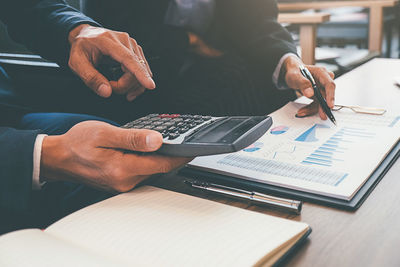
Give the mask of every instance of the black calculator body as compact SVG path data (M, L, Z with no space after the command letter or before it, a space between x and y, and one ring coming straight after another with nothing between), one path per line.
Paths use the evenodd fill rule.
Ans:
M165 114L151 114L126 124L122 128L148 129L157 131L161 133L163 137L163 144L157 152L161 154L172 156L190 157L210 155L234 152L245 148L253 143L258 139L269 129L272 124L272 119L268 116L237 116L217 117L197 115Z

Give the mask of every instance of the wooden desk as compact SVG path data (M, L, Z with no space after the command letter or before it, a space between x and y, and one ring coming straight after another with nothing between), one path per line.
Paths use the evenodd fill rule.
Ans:
M280 12L297 11L312 9L318 9L335 8L353 6L369 8L370 12L369 23L369 50L372 52L377 52L381 53L382 48L383 30L383 8L388 7L392 7L397 4L398 0L348 0L346 1L319 1L287 3L279 3L278 5Z
M308 203L304 204L301 216L288 215L230 200L225 198L200 192L187 187L181 182L184 178L174 175L161 176L152 178L151 184L168 189L193 195L251 210L307 223L312 227L313 231L308 240L287 262L287 266L400 266L400 260L400 176L400 162L396 162L359 209L353 213ZM377 103L384 103L400 111L400 89L393 86L392 79L395 75L400 75L400 60L382 59L375 59L337 79L337 102L342 103L352 101L362 104Z
M322 13L280 13L278 17L278 23L300 24L300 33L299 40L300 38L301 55L302 61L306 64L311 65L315 65L315 58L316 40L317 26L322 23L328 21L330 17L330 14L320 12Z

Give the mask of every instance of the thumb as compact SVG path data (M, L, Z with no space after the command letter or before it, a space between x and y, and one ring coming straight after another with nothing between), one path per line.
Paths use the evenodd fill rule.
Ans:
M112 88L109 81L97 70L96 70L91 62L84 56L77 57L74 52L70 59L69 65L74 72L83 80L83 82L97 94L102 97L109 97L112 93Z
M134 151L146 152L150 152L158 150L161 146L163 142L162 135L158 132L150 130L138 129L130 129L116 128L114 133L112 135L112 142L111 146L114 148L123 149Z
M109 97L112 93L112 88L109 81L99 72L91 65L89 66L91 67L88 66L85 72L85 75L81 75L81 77L85 84L89 87L98 95L105 98Z

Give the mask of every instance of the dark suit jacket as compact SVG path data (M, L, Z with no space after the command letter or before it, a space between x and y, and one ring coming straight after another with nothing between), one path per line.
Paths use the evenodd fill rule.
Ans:
M52 59L62 64L66 64L68 57L69 49L67 37L70 30L80 24L85 23L96 25L98 24L66 4L60 0L3 0L0 5L0 20L4 22L8 27L9 34L15 40L26 45L29 48L45 57ZM41 131L22 131L4 127L0 127L0 208L17 211L28 209L30 200L30 194L32 186L33 154L34 144L37 134ZM9 109L2 108L0 103L0 116L7 116L4 111ZM0 75L0 79L6 80L6 77Z
M216 0L216 10L212 24L208 32L203 37L210 45L227 52L233 52L242 56L257 67L265 70L266 75L273 72L281 57L287 53L296 53L296 48L289 32L277 22L278 9L275 0ZM177 58L188 46L187 30L181 28L165 25L164 20L170 0L90 0L86 0L86 13L105 27L128 32L143 48L147 58L169 56L171 61Z
M48 59L54 60L64 66L68 61L69 50L68 37L70 30L80 24L88 24L101 26L96 22L70 6L63 0L1 0L0 16L0 20L6 24L8 28L8 32L12 39L27 46L31 50Z

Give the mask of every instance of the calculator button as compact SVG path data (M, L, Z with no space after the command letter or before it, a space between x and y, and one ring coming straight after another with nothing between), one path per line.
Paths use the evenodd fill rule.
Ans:
M178 138L180 135L177 133L170 133L169 135L169 139L172 140Z
M141 129L146 125L142 124L136 124L135 126L134 124L132 128L139 129Z
M168 131L164 131L161 133L163 138L165 138L169 136L169 132Z
M164 126L168 127L175 126L175 122L171 121L163 123Z
M132 128L134 124L133 122L129 122L131 123L128 123L122 127L126 128Z
M156 126L158 127L154 127L153 130L160 132L162 132L168 128L164 126Z
M178 128L174 126L172 126L168 128L168 131L172 132L176 132L174 131L178 130Z
M145 117L151 118L160 116L158 115L160 114L158 114L150 114Z
M153 126L159 126L163 124L163 122L159 121L155 121L151 123Z
M143 127L143 129L147 129L152 130L154 127L151 125L147 125Z
M195 115L194 114L193 119L197 120L202 118L202 116L200 115Z
M206 121L211 119L211 116L202 116L202 118L205 122Z
M190 130L189 129L188 127L184 127L179 129L179 133L184 133Z
M173 118L172 121L174 121L176 123L182 122L184 120L181 118Z
M184 122L180 122L175 125L178 127L182 127L186 125Z
M202 119L198 119L200 120L195 120L194 123L196 124L200 124L204 122Z
M139 124L147 125L151 124L151 121L143 121Z
M195 123L190 123L188 126L191 128L193 128L197 126L197 124Z

